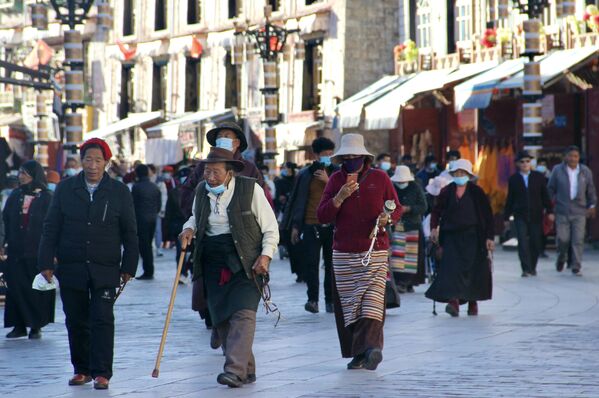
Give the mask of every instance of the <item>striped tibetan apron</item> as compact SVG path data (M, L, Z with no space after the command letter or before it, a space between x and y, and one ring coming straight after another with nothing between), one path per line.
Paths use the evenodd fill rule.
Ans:
M383 322L385 309L385 291L387 271L388 250L373 251L370 265L364 266L361 261L367 253L347 253L333 250L333 264L335 280L343 314L345 328L358 320L364 318L374 319Z

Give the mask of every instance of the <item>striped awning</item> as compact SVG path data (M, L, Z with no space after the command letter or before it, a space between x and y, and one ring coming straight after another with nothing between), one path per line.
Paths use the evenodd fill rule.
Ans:
M458 112L467 109L486 108L490 103L494 91L500 82L523 70L525 60L521 58L522 59L508 60L487 71L480 74L454 87L454 99L455 111Z
M555 51L540 60L541 83L543 87L548 87L562 78L568 73L582 66L587 62L592 59L599 57L599 46L591 46L572 49ZM510 78L500 83L496 88L503 89L522 89L524 85L524 72L520 71Z

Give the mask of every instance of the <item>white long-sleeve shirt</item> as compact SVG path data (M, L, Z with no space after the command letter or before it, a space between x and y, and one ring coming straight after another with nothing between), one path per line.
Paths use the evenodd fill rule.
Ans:
M267 200L263 190L258 184L255 184L251 206L251 210L260 228L263 235L262 246L262 255L265 255L272 259L279 243L279 235L278 224L274 213L270 205ZM217 196L210 192L206 193L209 198L211 211L208 220L208 224L206 228L206 235L211 236L231 233L229 225L227 210L233 196L235 188L235 178L232 178L225 190L225 192ZM195 198L192 208L192 215L184 225L182 229L192 229L195 233L196 227Z

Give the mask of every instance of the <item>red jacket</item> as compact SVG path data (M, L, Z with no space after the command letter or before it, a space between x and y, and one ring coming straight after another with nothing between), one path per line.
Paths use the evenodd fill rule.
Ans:
M377 217L383 210L385 200L394 200L397 206L391 217L394 223L400 219L402 212L402 208L389 177L384 171L368 167L360 174L358 180L360 188L344 201L340 208L336 208L332 200L346 182L347 174L343 168L331 175L330 179L327 184L317 212L319 221L324 224L335 223L335 229L333 249L343 252L356 253L368 251L371 243L370 234L374 228ZM374 250L385 250L389 248L389 238L386 231L380 229L378 235Z

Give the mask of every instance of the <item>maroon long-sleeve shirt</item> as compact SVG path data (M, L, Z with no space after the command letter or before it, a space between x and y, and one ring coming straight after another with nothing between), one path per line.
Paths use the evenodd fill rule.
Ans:
M331 175L324 192L317 213L319 221L324 224L335 223L335 229L333 249L343 252L354 253L364 252L368 250L371 243L370 234L374 228L377 217L382 211L386 200L394 200L398 208L391 215L393 222L397 222L401 217L402 209L395 190L386 172L366 166L365 170L358 177L359 189L343 202L339 209L334 206L333 199L347 180L347 173L343 168ZM389 248L389 237L384 229L380 229L377 238L374 248L376 250L385 250Z

